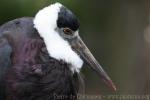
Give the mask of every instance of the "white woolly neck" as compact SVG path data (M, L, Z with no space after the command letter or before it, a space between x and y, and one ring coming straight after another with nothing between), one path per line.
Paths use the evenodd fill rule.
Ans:
M57 26L58 12L61 10L59 9L63 6L59 3L56 3L44 8L37 13L34 19L34 26L37 30L42 38L44 39L49 55L54 58L58 60L63 60L67 63L71 65L71 69L74 73L74 71L79 72L83 64L83 62L81 58L74 52L68 42L69 41L64 40L55 30L55 29Z

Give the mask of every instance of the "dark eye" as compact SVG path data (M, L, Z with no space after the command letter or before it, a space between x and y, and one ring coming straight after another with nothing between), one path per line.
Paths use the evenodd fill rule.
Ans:
M68 35L72 35L73 33L73 31L69 28L65 28L64 27L63 32Z

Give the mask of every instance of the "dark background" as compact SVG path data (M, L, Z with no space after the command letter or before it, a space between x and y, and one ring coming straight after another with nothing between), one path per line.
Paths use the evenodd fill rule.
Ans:
M84 41L100 63L115 83L117 87L117 92L114 92L105 85L97 75L86 66L85 65L82 71L83 72L86 86L86 95L97 95L101 94L106 95L149 95L150 93L150 24L150 0L0 0L0 23L1 25L6 22L20 17L30 16L34 16L38 10L48 5L57 1L61 3L73 11L78 17L80 21L81 26L80 27L80 34ZM116 98L111 100L120 100ZM142 100L140 99L133 99L136 100ZM122 100L128 100L127 98Z

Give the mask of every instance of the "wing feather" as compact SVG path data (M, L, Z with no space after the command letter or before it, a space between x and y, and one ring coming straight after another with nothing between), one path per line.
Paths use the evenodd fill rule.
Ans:
M4 83L5 75L6 73L11 66L11 58L10 60L11 53L12 51L10 46L8 42L5 38L0 37L0 100L4 100L4 95L5 91L4 93L5 87L5 81Z

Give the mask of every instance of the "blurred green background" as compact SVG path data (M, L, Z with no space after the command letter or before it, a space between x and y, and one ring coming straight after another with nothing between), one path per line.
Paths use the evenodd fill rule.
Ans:
M67 7L73 11L78 17L80 21L81 26L80 27L80 34L84 41L100 63L115 83L117 87L117 92L114 92L105 85L98 76L85 65L82 71L84 78L86 86L86 95L97 95L101 94L105 96L110 95L150 95L150 24L150 0L0 0L0 23L1 25L6 22L20 17L30 16L34 16L38 10L52 3L56 2L60 2ZM112 98L109 100L131 100L127 99ZM131 99L132 100L143 100L141 99ZM101 100L106 100L109 98L104 98ZM97 99L91 99L94 100L99 100Z

